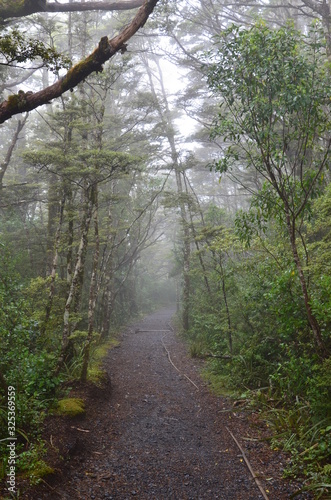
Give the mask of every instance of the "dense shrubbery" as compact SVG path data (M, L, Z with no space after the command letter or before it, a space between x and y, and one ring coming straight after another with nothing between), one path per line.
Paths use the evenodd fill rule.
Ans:
M26 303L22 285L18 276L15 271L10 252L1 244L0 261L0 370L5 384L15 387L16 399L16 424L16 428L18 440L17 451L22 452L32 438L37 436L44 413L49 404L50 398L54 398L54 392L60 381L58 377L52 376L55 362L55 353L40 339L38 322L33 318L33 312ZM1 387L0 400L1 415L0 426L1 436L7 436L8 432L6 387ZM6 449L6 440L1 445L0 453L3 457L7 457Z
M193 356L211 354L224 357L210 361L207 370L211 384L219 391L227 392L231 390L253 400L263 411L275 433L274 446L282 446L293 453L292 465L288 472L295 475L305 473L312 485L330 482L330 452L329 445L331 426L331 358L321 359L311 339L298 277L288 257L289 251L281 233L270 227L267 236L253 240L249 251L237 243L226 248L225 242L220 243L215 232L214 237L204 244L204 257L208 267L209 282L214 284L212 300L207 296L203 281L197 279L196 269L191 273L194 284L194 294L191 298L191 326L188 335ZM306 235L309 240L310 264L306 271L310 275L314 310L321 323L324 338L328 349L331 349L329 306L331 291L331 282L327 275L329 246L325 244L329 237L329 230L324 217L330 204L330 188L314 204ZM233 352L229 348L226 313L216 256L223 258L227 302L231 319ZM316 230L323 235L322 240L316 241ZM229 221L224 219L224 225L230 225ZM326 491L326 485L319 490Z
M63 325L63 314L67 285L65 281L57 278L51 313L46 325L44 323L50 283L50 278L45 279L41 277L24 279L17 271L23 264L24 257L17 255L21 262L17 263L10 246L1 243L0 254L0 418L0 432L2 436L8 436L7 386L13 386L15 390L15 422L17 442L16 452L18 453L17 471L28 475L32 481L37 480L34 476L38 472L38 476L48 469L43 460L43 443L38 441L44 417L57 398L66 393L68 382L81 377L84 347L88 331L78 329L71 335L72 355L57 374L57 365L61 344L61 337ZM91 347L89 379L98 385L104 374L101 367L102 359L110 346L109 336L101 337L100 333L94 332ZM3 440L0 444L0 480L6 476L8 456L7 442ZM121 308L121 320L117 320L117 314L114 314L112 329L132 319L128 304L122 301ZM149 309L149 302L140 298L139 309L134 314L140 314L143 307ZM85 322L81 319L80 326L84 328Z
M330 81L323 59L324 44L317 28L305 39L290 26L272 31L263 22L247 30L236 27L231 28L218 39L219 51L213 57L209 78L210 86L222 101L212 136L223 138L225 146L220 160L214 166L223 175L230 172L245 183L254 170L260 181L248 211L237 212L235 224L211 209L210 230L203 229L199 238L210 283L213 287L212 300L206 300L204 281L197 279L198 260L193 264L194 294L191 298L191 352L195 355L210 353L221 358L213 360L210 369L212 384L216 385L215 376L225 388L248 394L262 407L275 430L275 440L294 454L291 473L305 472L319 496L330 487L331 378L330 373L331 332L330 225L331 206L330 191L323 172L329 164L330 107L326 99Z

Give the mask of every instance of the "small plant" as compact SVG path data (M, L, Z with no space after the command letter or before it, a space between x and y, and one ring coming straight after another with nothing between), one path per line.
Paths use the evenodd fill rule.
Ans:
M200 358L204 357L205 346L203 342L200 340L195 340L197 341L193 341L190 345L190 356L193 358Z

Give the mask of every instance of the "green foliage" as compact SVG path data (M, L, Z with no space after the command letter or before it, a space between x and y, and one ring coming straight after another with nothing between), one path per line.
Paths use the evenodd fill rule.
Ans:
M331 86L325 51L325 40L317 25L305 37L290 25L275 31L261 22L247 30L233 25L217 39L218 51L212 55L208 81L210 88L220 95L220 110L212 132L212 137L222 137L226 145L221 159L215 163L215 169L222 174L237 167L256 170L264 185L253 197L250 211L237 219L237 229L241 238L249 244L255 233L265 232L268 220L273 218L289 230L311 215L312 201L321 194L323 185L323 170L330 165L330 143L327 137L331 129L330 112L330 100Z
M45 328L44 336L40 335L36 338L36 346L46 348L51 352L55 352L59 347L59 342L63 321L63 312L65 304L65 298L67 290L67 282L57 277L54 287L54 297L52 303L52 308L50 317ZM44 278L40 276L39 277L31 279L22 292L26 310L29 311L31 320L35 322L35 324L43 326L45 321L45 312L49 299L49 293L51 278Z
M242 210L236 214L230 245L228 232L221 229L219 220L212 218L214 227L201 233L199 240L208 268L208 277L212 287L212 299L206 297L203 280L198 278L198 265L194 262L194 302L192 306L191 334L193 355L208 349L217 354L226 352L226 308L220 287L225 286L233 334L233 350L230 362L213 360L210 378L213 384L236 390L249 390L264 402L280 445L293 453L292 474L304 473L320 493L327 491L330 451L329 447L330 409L330 357L322 361L311 333L312 325L307 316L307 298L319 325L325 345L331 348L330 299L331 295L330 256L330 188L325 185L325 172L330 165L330 69L326 57L325 38L316 24L305 37L291 26L273 30L261 21L250 28L232 26L216 38L216 50L208 55L209 86L219 100L219 110L211 136L223 141L222 156L212 167L223 176L229 172L253 193L248 211ZM254 183L246 183L250 173L254 173ZM306 281L308 293L303 293L302 281Z
M35 485L40 483L43 477L50 474L54 473L54 469L47 465L43 458L46 454L46 449L45 445L42 441L38 441L35 443L30 445L28 450L21 453L17 462L17 465L23 477L28 478L31 484Z
M14 29L7 33L2 33L0 37L0 55L2 58L1 65L12 65L19 63L41 59L44 66L56 73L63 67L68 68L70 64L70 60L67 57L60 54L52 47L46 47L43 42L28 37L16 29Z
M275 450L281 448L291 453L291 459L284 472L285 477L304 478L304 486L298 493L305 491L313 491L317 495L313 498L327 498L330 490L331 427L326 419L317 419L313 409L307 402L301 401L297 398L292 404L288 404L286 408L281 407L282 399L278 399L269 389L268 393L250 394L255 406L260 406L261 415L273 433L271 445Z
M55 358L54 354L46 348L40 340L38 323L29 316L29 310L24 299L23 288L15 271L14 264L10 251L1 244L0 261L0 370L8 384L15 387L16 401L16 428L18 440L17 445L18 451L32 436L36 436L40 430L40 425L49 401L60 382L59 378L50 376L54 368ZM1 433L4 437L7 433L6 406L6 395L3 387L0 394L0 427ZM0 451L1 455L6 456L5 444L1 443Z

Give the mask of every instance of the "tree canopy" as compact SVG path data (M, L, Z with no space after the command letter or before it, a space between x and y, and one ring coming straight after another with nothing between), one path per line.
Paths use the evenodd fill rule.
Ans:
M0 338L0 429L6 436L6 387L15 385L17 398L17 448L19 476L36 481L35 464L50 444L37 445L43 420L54 402L79 380L81 388L99 386L104 378L100 358L123 328L141 316L169 303L176 310L175 323L191 354L204 360L203 376L217 393L229 395L248 409L254 408L268 424L273 448L283 448L292 454L283 474L300 478L304 491L309 490L322 499L330 494L331 370L331 301L330 78L330 4L313 0L298 2L253 0L230 3L217 0L203 0L94 2L90 0L0 1ZM0 470L6 475L8 443L0 440Z

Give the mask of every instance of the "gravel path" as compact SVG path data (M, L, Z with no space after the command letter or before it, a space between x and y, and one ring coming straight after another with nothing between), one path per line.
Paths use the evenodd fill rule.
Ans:
M129 499L133 497L143 500L187 500L192 499L257 500L263 497L243 460L239 450L226 429L229 424L234 432L235 417L233 413L224 411L229 402L211 395L201 380L193 361L187 355L185 346L178 340L169 326L173 310L165 309L132 326L123 334L120 346L109 353L105 364L111 379L111 391L101 396L97 391L92 391L87 398L87 417L66 424L62 440L66 447L65 466L55 478L26 498L41 499ZM264 484L270 485L274 494L269 498L276 500L289 498L289 485L276 481ZM53 444L61 448L59 432L53 423L48 430Z

